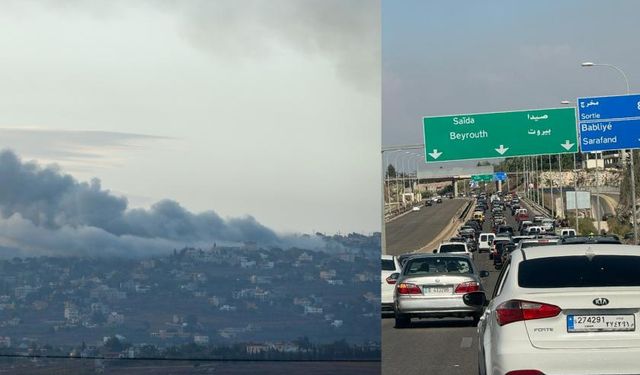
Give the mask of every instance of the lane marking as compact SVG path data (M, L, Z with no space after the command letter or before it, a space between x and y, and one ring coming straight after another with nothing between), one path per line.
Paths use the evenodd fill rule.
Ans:
M470 348L472 344L473 340L473 338L471 337L463 337L461 341L460 348Z

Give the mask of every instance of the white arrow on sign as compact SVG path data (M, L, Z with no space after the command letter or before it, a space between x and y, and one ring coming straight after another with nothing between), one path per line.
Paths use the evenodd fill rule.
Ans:
M433 152L428 154L429 155L434 159L438 159L442 154L442 152L438 152L438 150L436 149L434 149Z
M571 144L569 140L565 140L565 143L560 145L567 150L567 151L571 149L574 145L572 142Z
M499 146L501 147L494 149L501 155L502 155L507 151L508 151L509 148L506 148L502 145Z

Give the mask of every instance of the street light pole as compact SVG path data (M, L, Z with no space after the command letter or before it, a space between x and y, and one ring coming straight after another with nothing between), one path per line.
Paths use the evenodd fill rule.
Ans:
M638 244L637 216L636 207L636 198L635 175L635 170L634 153L632 148L630 151L631 158L630 169L631 169L630 173L632 196L631 202L632 208L632 223L634 235L634 244ZM583 62L580 66L585 67L601 66L611 68L615 70L622 75L625 82L626 88L626 95L630 94L630 88L628 79L625 73L621 69L614 65L610 64L599 64L591 62Z
M549 155L549 177L548 179L550 187L551 205L550 205L552 217L554 220L556 216L555 213L556 213L555 206L554 198L553 185L552 170L551 155Z
M392 153L396 153L396 157L394 159L394 171L395 177L396 199L396 203L399 209L400 205L399 188L399 180L398 173L399 175L398 158L398 152L401 150L394 150L396 151L391 151Z
M385 180L383 179L382 184L382 193L381 222L381 253L387 255L386 244L386 226L385 219L386 213L385 198L384 200L385 192L384 193L385 185ZM384 151L381 151L382 175L384 177L386 173L385 169L386 167ZM389 204L391 203L389 197ZM390 198L390 191L389 196Z
M596 215L598 235L599 234L601 233L601 225L600 221L601 217L600 215L601 209L599 195L599 172L598 174L599 168L599 163L598 154L602 154L597 152L595 154L595 174L596 196Z
M558 154L559 166L559 171L560 175L559 184L560 205L559 209L560 208L562 212L561 218L564 219L565 217L565 207L563 201L563 184L564 180L562 170L562 154ZM556 213L557 215L558 208L556 209Z
M574 153L573 156L574 179L574 191L575 213L575 223L576 235L579 235L578 212L578 201L577 196L578 198L577 181L578 177L576 165L576 153Z

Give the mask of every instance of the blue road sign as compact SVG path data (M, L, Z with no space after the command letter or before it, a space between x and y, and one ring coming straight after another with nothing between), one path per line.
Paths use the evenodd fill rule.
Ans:
M604 151L611 150L640 148L640 94L582 98L577 100L580 146L582 152Z
M507 177L507 174L504 172L495 172L494 175L494 180L497 181L505 181Z

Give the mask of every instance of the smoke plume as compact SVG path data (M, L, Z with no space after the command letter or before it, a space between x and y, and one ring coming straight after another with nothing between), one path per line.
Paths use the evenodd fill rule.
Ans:
M69 175L65 175L55 166L42 167L32 162L23 162L13 151L0 151L0 255L8 256L25 255L123 255L136 256L151 255L187 245L196 246L211 246L214 242L225 243L238 243L246 241L254 241L263 245L281 244L284 240L273 231L259 223L252 216L224 219L213 211L192 213L173 200L161 200L148 209L127 209L128 203L126 198L117 196L102 188L98 178L88 182L79 182Z

